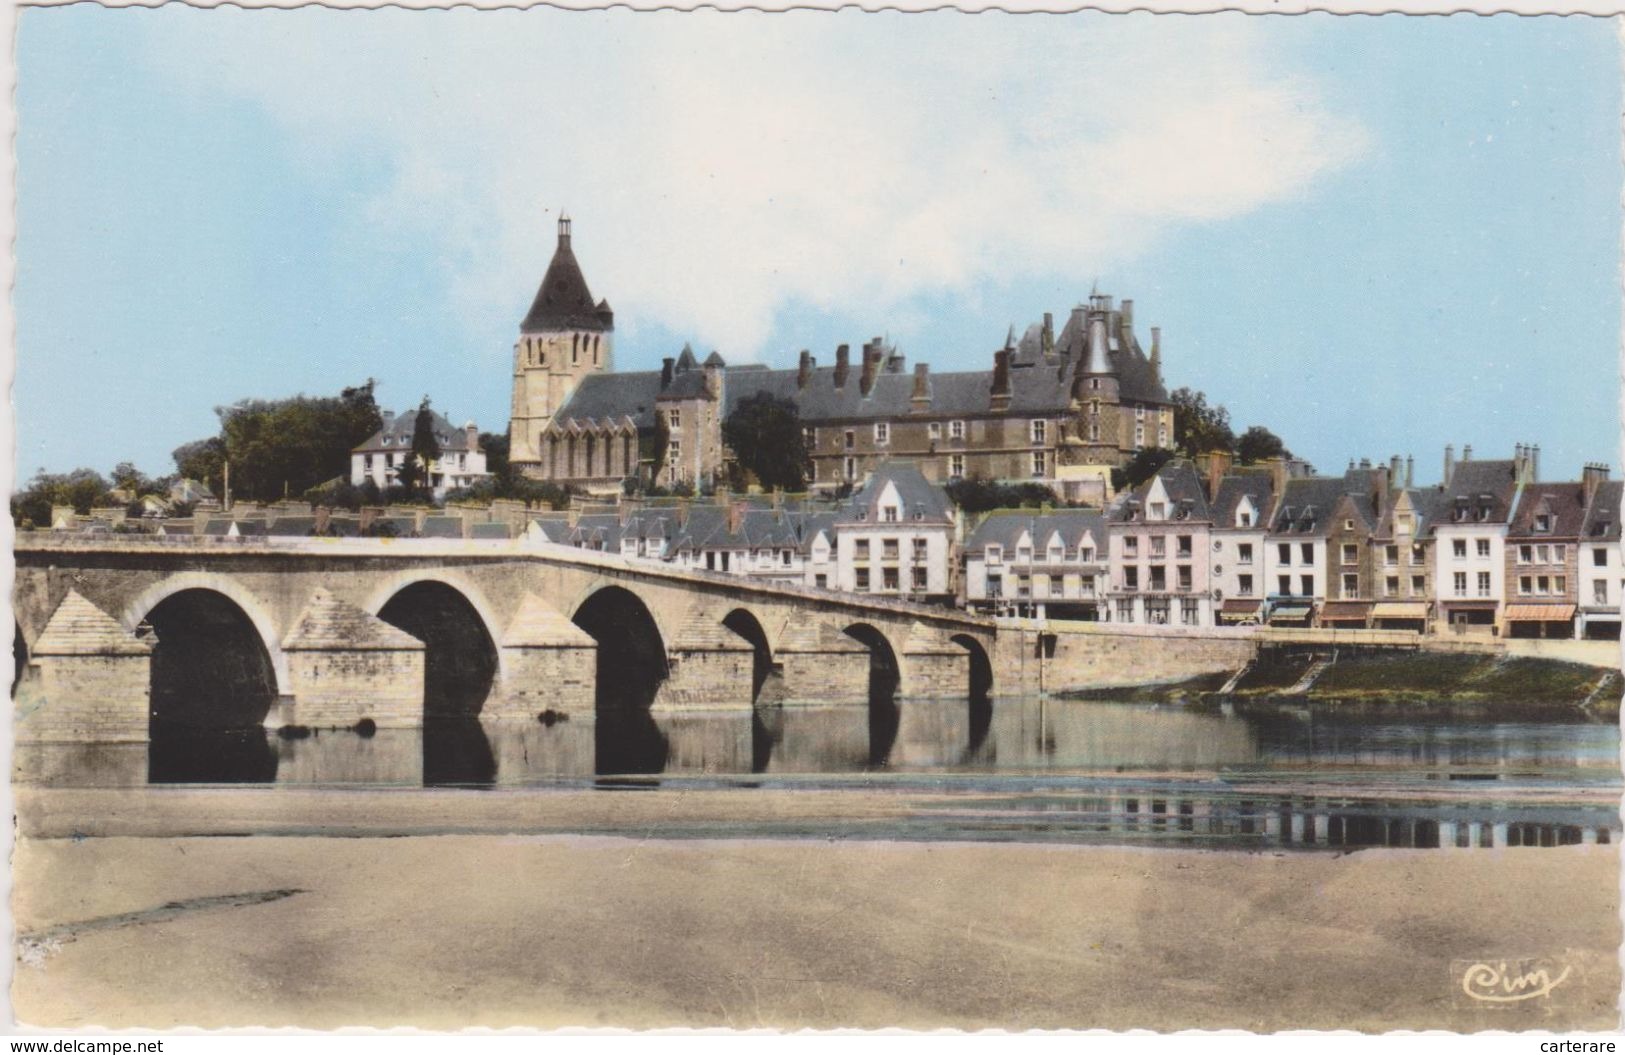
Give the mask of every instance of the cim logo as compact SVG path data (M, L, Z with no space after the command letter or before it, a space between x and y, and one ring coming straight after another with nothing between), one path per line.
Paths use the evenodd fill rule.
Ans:
M1474 961L1457 961L1453 971L1459 978L1460 991L1474 1003L1505 1006L1546 999L1569 978L1572 968L1545 958L1523 958Z

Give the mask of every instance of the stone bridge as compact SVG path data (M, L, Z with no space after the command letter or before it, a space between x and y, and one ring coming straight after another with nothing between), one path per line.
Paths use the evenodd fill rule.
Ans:
M500 541L337 539L223 540L58 537L23 534L16 543L15 648L22 675L17 691L17 739L38 742L145 741L151 718L215 727L415 727L432 718L526 719L619 712L748 711L756 703L864 703L876 693L900 699L982 696L993 692L994 624L953 610L751 581L547 545Z

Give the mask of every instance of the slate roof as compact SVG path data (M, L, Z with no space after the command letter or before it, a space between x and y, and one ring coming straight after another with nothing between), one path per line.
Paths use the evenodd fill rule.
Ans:
M1211 512L1215 526L1223 528L1236 528L1236 514L1244 497L1250 498L1256 513L1255 528L1267 525L1272 511L1273 491L1273 479L1268 472L1231 473L1221 479L1218 490L1211 505Z
M1458 522L1503 523L1508 520L1517 491L1515 463L1510 459L1456 462L1450 478L1442 487L1448 508L1440 513L1439 525ZM1465 520L1457 520L1457 509L1466 509L1469 513ZM1480 510L1486 508L1490 515L1481 518Z
M1597 542L1618 542L1621 538L1621 502L1625 495L1625 481L1612 480L1603 482L1599 487L1587 511L1582 530L1582 541Z
M999 545L1007 554L1014 551L1024 529L1030 536L1036 553L1044 548L1053 533L1059 531L1066 546L1075 547L1086 531L1093 536L1099 559L1105 559L1107 538L1105 515L1098 509L1069 509L1043 513L1028 509L994 510L977 527L965 544L966 553L980 552L989 544Z
M420 532L421 537L430 538L445 538L460 539L464 537L463 522L460 516L426 516Z
M1169 522L1211 520L1211 515L1201 476L1190 462L1180 459L1166 463L1151 480L1145 481L1119 500L1112 508L1109 515L1113 522L1142 521L1146 501L1155 480L1161 480L1171 506Z
M566 219L562 222L556 249L530 308L521 325L521 332L527 334L575 330L599 332L613 330L613 319L607 301L595 304L571 245Z
M879 503L888 483L895 486L901 505L899 523L920 522L953 522L954 508L945 491L931 483L913 463L902 461L889 461L881 464L857 491L853 493L837 515L835 523L839 525L880 523Z
M284 516L276 519L270 526L266 533L272 536L284 537L289 536L308 536L314 533L316 525L316 518L312 516Z
M382 428L352 450L361 453L410 449L415 431L418 408L413 407L391 417L386 417ZM433 422L433 430L443 452L461 452L470 450L466 429L454 427L448 418L431 408L430 412Z
M1580 536L1586 516L1583 485L1579 482L1535 483L1525 485L1515 513L1509 527L1509 537L1576 538ZM1540 513L1546 513L1553 517L1550 530L1536 533L1535 528L1535 516Z
M505 540L511 537L509 526L505 523L499 522L486 522L484 523L476 523L470 526L470 537L474 539L500 539Z
M1339 500L1357 486L1346 477L1317 477L1290 478L1284 486L1269 526L1269 535L1308 538L1325 538L1329 532Z

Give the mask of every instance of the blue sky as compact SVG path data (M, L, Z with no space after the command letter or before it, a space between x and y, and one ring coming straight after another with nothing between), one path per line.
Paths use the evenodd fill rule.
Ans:
M574 215L577 250L594 292L616 308L618 365L646 369L688 341L730 359L789 365L803 346L828 362L836 344L884 334L937 370L986 367L1005 333L1100 290L1135 300L1139 330L1161 325L1168 382L1202 389L1240 424L1266 423L1325 471L1354 458L1415 454L1420 480L1434 480L1445 442L1504 458L1516 442L1541 443L1546 477L1574 475L1585 460L1619 461L1620 40L1606 19L897 15L496 12L115 10L79 5L22 11L18 45L17 437L20 475L132 459L152 474L170 471L173 447L215 431L213 407L249 397L328 393L373 376L384 404L404 408L429 393L441 410L499 432L507 422L512 340L550 254L558 209Z

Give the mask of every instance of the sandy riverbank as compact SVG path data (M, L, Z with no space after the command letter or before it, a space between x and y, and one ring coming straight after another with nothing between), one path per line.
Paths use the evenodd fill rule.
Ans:
M303 891L279 900L131 917L40 946L26 944L13 991L18 1016L38 1025L295 1025L856 1027L1520 1029L1616 1028L1620 983L1617 848L1280 854L999 845L660 840L488 834L394 838L249 837L21 838L14 863L16 927L25 935L192 899L279 889ZM1550 997L1497 1008L1461 996L1460 961L1543 956L1573 969Z

